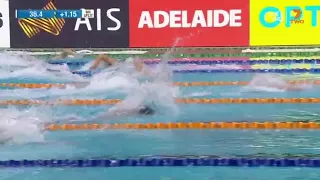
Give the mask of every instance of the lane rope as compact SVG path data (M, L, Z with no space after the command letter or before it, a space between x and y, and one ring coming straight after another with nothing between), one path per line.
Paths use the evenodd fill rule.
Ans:
M207 166L250 167L257 167L261 166L274 167L307 167L320 168L320 158L235 158L231 157L219 158L205 158L207 157L199 158L163 158L159 157L155 158L151 158L145 157L147 158L127 159L82 159L78 160L66 159L58 160L60 159L42 160L14 160L0 161L0 168L35 167L45 167L50 168L66 167L79 168L94 167L99 168L114 167L165 167L200 166Z
M175 102L181 104L320 104L320 98L176 98ZM113 105L122 101L119 99L67 99L65 100L59 99L57 100L48 101L42 100L10 100L0 101L0 105Z
M320 72L320 68L313 68L309 69L303 68L298 68L296 69L203 69L183 70L174 70L173 73L279 73L283 74L300 73L306 73L319 74ZM90 77L95 74L95 73L88 71L77 71L71 73L86 77Z
M23 88L35 89L40 88L64 88L69 84L55 83L1 83L0 86L4 87L8 87ZM71 82L70 85L73 85Z
M198 58L193 58L191 59L175 59L168 62L168 64L178 65L179 64L188 64L209 65L227 64L246 65L267 64L279 65L286 64L320 64L320 59L281 59L269 60L265 59L259 60L249 60L245 59L233 60L226 60L220 59L222 60L217 60ZM84 65L90 62L91 61L52 61L48 64L61 65L66 64L70 66L75 66ZM160 61L160 59L154 59L150 60L146 59L142 61L146 64L158 64Z
M311 159L316 158L320 158L320 154L314 153L297 153L293 154L289 153L260 153L240 154L225 155L213 154L201 154L194 155L196 154L188 154L177 153L173 154L169 154L171 155L163 154L144 155L128 156L121 156L121 158L131 159L148 158L190 158L220 158L248 158L246 159L255 158L263 158L265 159L270 158L274 159L287 158L292 158L290 159L297 158L309 158ZM110 159L119 159L119 158L105 154L107 155L91 156L87 156L84 159L101 159L105 158ZM79 159L82 159L82 158L79 157Z
M42 88L66 88L67 85L74 86L78 85L76 84L83 85L81 84L85 85L89 83L0 83L0 86L6 87L27 88L31 89ZM247 85L251 82L241 81L215 81L211 82L174 82L173 85L176 86L192 87L193 86L242 86ZM297 85L305 84L320 85L320 80L293 80L291 81L287 81L288 84Z
M56 124L52 124L45 127L46 130L51 131L62 131L85 130L105 130L120 129L124 130L129 129L143 129L147 130L184 129L320 129L320 122L302 122L294 121L292 122L172 122L164 123L166 122L152 123L125 123L121 124L117 123L113 124L60 124L62 125Z

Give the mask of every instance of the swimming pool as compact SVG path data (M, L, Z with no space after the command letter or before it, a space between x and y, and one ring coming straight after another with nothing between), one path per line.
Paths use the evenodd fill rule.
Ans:
M135 158L148 155L157 156L197 157L201 156L218 157L269 157L273 158L284 157L319 157L319 147L318 138L320 133L316 130L256 130L218 129L138 130L122 130L52 131L41 133L35 125L43 121L48 122L64 119L70 116L86 120L111 107L113 105L87 106L40 105L31 107L21 106L3 107L0 111L2 115L1 122L14 136L14 141L1 147L1 160L65 159ZM89 81L90 85L84 88L67 87L66 89L30 89L1 87L0 100L29 99L124 99L129 95L134 97L132 101L143 98L154 102L159 110L159 114L148 117L125 117L111 121L98 121L94 123L111 123L115 121L121 123L194 122L221 121L225 122L236 121L262 122L267 121L289 121L296 120L291 116L298 116L305 112L309 114L319 114L318 104L174 104L175 98L283 98L320 98L318 94L319 89L316 85L304 91L295 91L289 92L266 89L246 88L242 86L193 86L187 87L171 86L167 83L146 83L145 79L132 78L124 72L118 73L108 71L99 73L85 79L76 74L69 73L61 68L63 73L54 71L47 71L45 66L36 64L15 69L4 67L0 70L1 83L65 83L75 81ZM258 168L232 167L133 167L110 168L13 168L1 169L1 179L55 179L59 178L96 179L106 178L115 179L207 179L213 180L242 179L318 179L320 175L317 169L305 168L264 167ZM206 81L250 81L257 73L238 73L227 72L223 73L173 73L172 82ZM25 63L23 58L9 57L15 60L17 67ZM73 71L81 69L78 65L74 65L69 68ZM6 119L14 119L8 123ZM183 67L178 64L175 68Z

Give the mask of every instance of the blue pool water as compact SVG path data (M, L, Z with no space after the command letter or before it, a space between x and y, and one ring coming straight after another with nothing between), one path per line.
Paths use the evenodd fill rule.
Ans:
M294 155L313 155L319 157L320 141L320 131L298 130L154 130L126 130L88 131L40 132L36 125L40 122L50 122L71 117L75 117L85 120L97 115L113 106L35 106L31 107L1 107L0 112L0 125L7 129L13 139L11 143L0 146L0 160L17 159L80 159L103 158L119 158L138 157L144 155L157 155L176 156L193 155L239 156L243 155L284 156L289 154ZM154 101L160 113L149 117L124 117L120 119L94 121L99 123L122 122L163 122L218 121L288 121L293 120L283 117L288 115L299 116L303 112L310 114L319 114L319 104L291 104L245 105L237 104L231 105L189 104L173 104L174 97L206 98L229 97L235 98L251 97L320 97L318 92L320 88L316 86L301 92L285 92L266 89L257 89L238 86L179 87L172 87L165 83L146 83L145 78L133 78L125 73L103 72L97 74L90 78L85 79L67 72L57 73L45 71L46 67L39 64L11 70L6 67L0 68L0 82L21 83L62 83L78 81L85 81L90 82L90 86L80 89L69 87L65 89L18 89L2 87L0 91L0 100L17 99L92 99L115 98L125 99L132 98L131 104L136 100ZM257 168L205 167L172 167L150 168L136 167L132 168L84 168L80 169L70 168L22 168L0 169L0 179L35 179L39 180L62 179L110 179L114 180L131 179L146 180L150 179L169 180L227 180L234 179L241 180L272 179L279 180L304 179L311 180L320 178L320 171L312 168L269 168L265 167ZM230 73L218 74L208 74L193 73L191 74L173 74L172 81L250 81L256 74L234 74ZM16 65L23 65L23 59L19 59ZM75 70L82 67L70 67Z

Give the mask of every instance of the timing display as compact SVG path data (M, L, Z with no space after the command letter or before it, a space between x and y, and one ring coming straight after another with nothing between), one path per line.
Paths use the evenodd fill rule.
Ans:
M57 10L56 13L56 17L59 18L82 18L82 11L80 10Z
M55 16L55 11L53 10L16 10L16 18L54 18Z
M25 18L33 18L37 19L46 18L94 18L94 10L88 9L82 9L80 10L16 10L16 18L20 19Z

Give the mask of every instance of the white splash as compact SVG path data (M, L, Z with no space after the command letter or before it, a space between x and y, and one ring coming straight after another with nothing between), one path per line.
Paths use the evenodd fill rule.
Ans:
M9 107L11 108L0 109L0 143L19 143L17 144L32 142L43 142L44 140L43 123L51 121L48 114L42 113L45 111L34 108L32 108L21 110L15 108Z
M282 80L282 76L275 74L257 74L259 75L255 75L248 85L243 88L245 90L252 91L256 91L275 92L285 92L289 90L299 90L310 89L313 87L312 84L308 84L294 85L288 84L288 82L283 79Z

